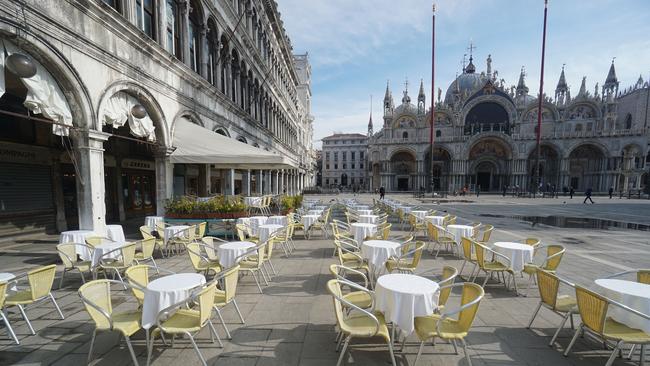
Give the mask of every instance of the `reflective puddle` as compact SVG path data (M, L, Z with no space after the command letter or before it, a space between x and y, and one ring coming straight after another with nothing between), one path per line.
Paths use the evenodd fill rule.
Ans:
M554 216L513 216L489 214L478 214L482 217L499 218L508 218L531 223L532 226L539 224L562 228L579 228L602 229L616 228L621 229L627 229L645 231L650 231L650 225L619 221L576 217Z

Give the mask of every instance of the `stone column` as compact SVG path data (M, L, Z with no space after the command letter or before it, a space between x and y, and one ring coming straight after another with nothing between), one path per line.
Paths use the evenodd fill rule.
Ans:
M125 19L127 19L129 23L134 24L137 28L138 24L137 13L135 0L124 0L121 2L122 8L122 15L123 13Z
M200 72L203 78L207 80L208 76L209 52L208 42L207 35L208 28L207 24L202 24L200 32L200 47L201 51L199 57L200 55L200 60L198 60L200 67Z
M256 173L256 187L257 193L261 195L263 192L262 170L257 170Z
M55 157L53 160L53 164L50 170L53 189L54 195L54 201L56 213L56 225L57 231L62 232L68 230L67 222L65 215L65 208L61 178L61 168L59 158Z
M156 209L157 215L162 216L165 214L165 200L173 198L173 174L174 164L171 163L169 158L173 150L168 148L163 148L155 153L156 194Z
M248 170L244 170L242 174L242 194L249 196L251 195L251 171L249 168Z
M265 190L266 194L272 194L274 193L273 184L272 179L273 181L273 175L274 175L271 170L267 170L266 173L266 177L267 183L266 187L267 187Z
M77 178L77 192L79 223L79 228L83 230L90 230L94 231L99 235L103 235L106 233L105 212L105 192L103 148L103 143L108 140L109 135L105 133L92 130L82 132L80 136L76 139L80 174Z
M198 186L198 196L205 197L209 195L210 177L209 179L210 173L210 164L200 164L198 168L199 168Z
M122 173L122 161L121 157L116 157L115 179L115 183L117 188L118 214L118 218L121 223L126 219L125 207L124 202L124 196L123 191L125 187L123 186Z
M232 169L232 168L227 170L226 181L226 185L225 194L228 195L235 195L235 169Z
M180 9L180 27L181 33L180 37L181 46L180 44L183 61L186 65L191 66L189 44L189 5L190 7L189 1L181 2Z

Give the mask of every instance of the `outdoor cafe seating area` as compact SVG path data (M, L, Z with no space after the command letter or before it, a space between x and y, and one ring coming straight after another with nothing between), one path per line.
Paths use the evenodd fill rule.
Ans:
M86 361L92 362L100 333L115 332L125 340L133 364L139 364L135 347L146 347L147 364L174 350L174 342L190 343L196 358L187 362L208 364L201 348L222 347L233 338L229 323L245 324L245 316L237 302L239 288L249 287L262 297L270 286L283 282L281 260L301 261L295 250L317 241L327 241L328 278L321 289L331 296L330 318L337 335L329 340L336 343L337 365L347 364L351 353L368 339L385 344L385 361L395 365L408 355L412 364L422 364L421 359L427 355L449 352L446 345L465 356L465 364L472 364L470 339L477 314L487 295L497 291L508 298L539 297L538 305L530 310L528 328L534 328L540 317L556 319L556 329L548 344L571 358L572 348L581 334L590 337L592 347L607 347L610 357L602 363L609 365L622 356L642 365L646 346L650 341L650 270L625 271L597 279L592 286L579 285L557 273L566 265L566 247L531 236L519 241L495 241L495 225L469 221L441 210L420 207L389 199L364 204L354 199L331 200L305 199L297 209L282 216L271 205L271 196L245 198L247 216L234 220L233 238L207 235L207 221L188 226L168 222L167 217L148 216L142 224L138 240L126 239L122 226L109 224L104 235L82 230L63 232L57 247L60 263L30 270L26 274L0 273L0 313L7 335L17 346L27 338L14 332L13 325L26 323L32 335L41 330L29 323L32 307L53 305L62 322L68 315L57 304L57 291L74 287L93 327ZM114 302L117 296L130 296L131 309L122 311ZM172 259L181 260L190 270L180 272L166 265ZM562 330L575 332L567 343L557 338ZM224 317L234 311L235 319ZM453 262L438 260L452 258Z

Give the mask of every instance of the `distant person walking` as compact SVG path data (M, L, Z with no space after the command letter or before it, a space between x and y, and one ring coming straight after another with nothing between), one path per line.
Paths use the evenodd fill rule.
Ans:
M591 197L592 195L592 189L590 186L585 192L585 196L586 196L584 201L583 202L585 205L587 202L588 199L593 205L594 203L594 202Z
M610 187L608 192L609 194L609 199L612 199L614 191L613 187Z
M385 196L385 189L382 185L379 190L380 198L380 200L383 200Z
M481 190L481 186L479 185L477 185L476 192L476 197L479 197L480 195Z
M503 187L502 196L505 197L506 197L508 186L504 185Z
M572 200L574 193L575 195L575 190L572 185L569 189L570 200L571 198Z

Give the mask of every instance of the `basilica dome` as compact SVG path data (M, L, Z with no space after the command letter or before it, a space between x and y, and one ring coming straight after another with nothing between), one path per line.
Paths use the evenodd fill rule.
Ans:
M449 86L445 95L445 104L453 104L454 100L454 94L457 93L462 96L466 94L470 95L481 87L487 80L479 74L475 74L472 63L470 64L463 73L456 78Z

